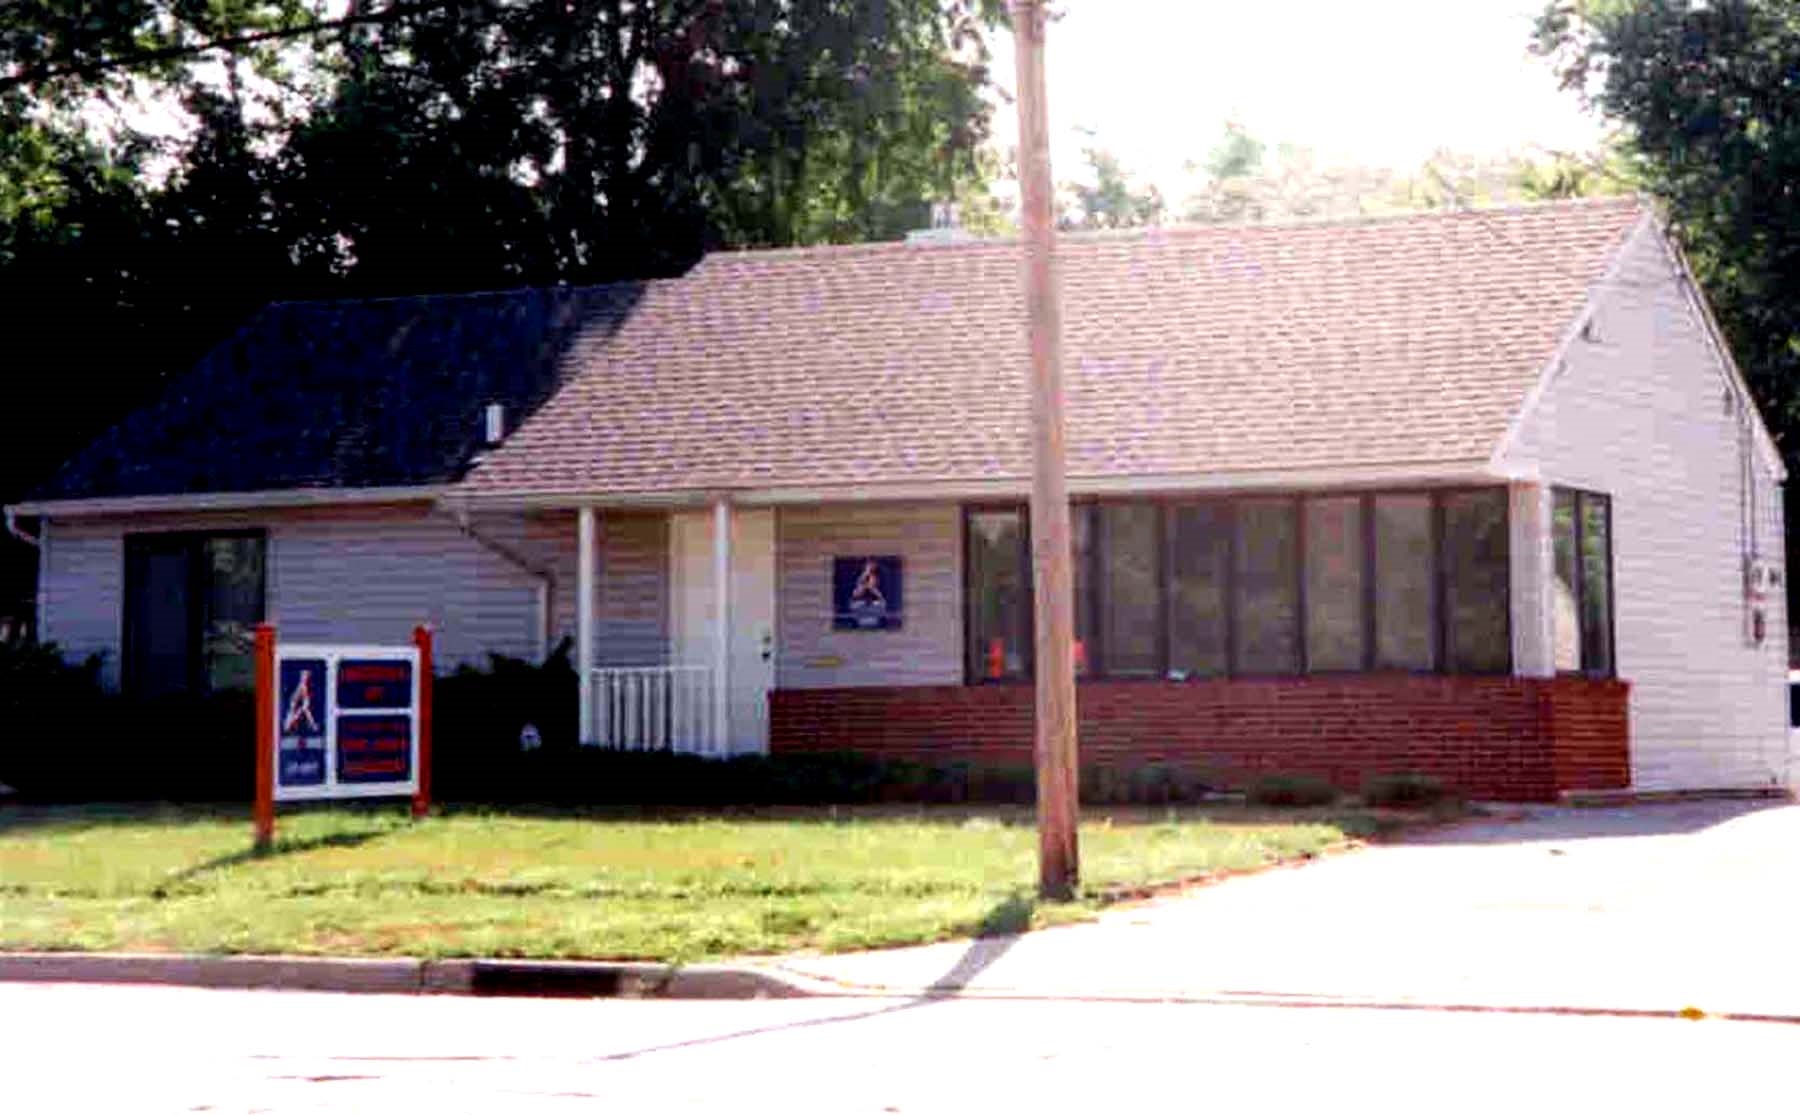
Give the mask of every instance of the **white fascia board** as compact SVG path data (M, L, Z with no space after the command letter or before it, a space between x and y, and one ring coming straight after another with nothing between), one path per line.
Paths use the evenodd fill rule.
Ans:
M455 509L565 510L583 506L631 510L702 508L724 499L743 507L771 507L842 503L1020 500L1029 496L1029 479L1010 479L801 486L723 490L716 488L646 492L537 493L474 493L449 491L440 502ZM1516 468L1502 469L1485 457L1446 461L1373 466L1348 466L1282 470L1159 474L1125 477L1069 477L1070 496L1085 497L1237 492L1491 485L1533 479Z
M443 485L365 488L304 488L243 492L181 493L158 495L21 502L9 508L13 513L37 517L68 518L159 512L221 511L423 502L434 502L447 490Z

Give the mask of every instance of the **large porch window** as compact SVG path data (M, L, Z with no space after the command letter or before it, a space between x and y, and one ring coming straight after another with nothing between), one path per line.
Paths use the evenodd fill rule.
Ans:
M1511 670L1507 492L1499 489L1080 503L1073 509L1078 670L1085 677L1135 678L1287 675L1378 670L1500 674ZM968 669L970 680L1012 680L1030 676L1032 616L1028 519L1019 507L968 511L966 577Z
M211 534L165 533L127 535L125 543L124 685L133 693L146 696L249 688L254 684L253 629L265 616L265 537L260 531Z

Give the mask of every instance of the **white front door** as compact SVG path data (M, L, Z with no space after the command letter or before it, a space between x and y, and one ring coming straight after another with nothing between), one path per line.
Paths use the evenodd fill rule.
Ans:
M775 681L775 516L772 510L735 510L733 514L730 664L730 731L727 739L733 753L766 753L769 745L769 695Z
M722 750L732 754L766 752L768 745L768 694L774 683L775 623L775 590L774 515L773 511L732 509L726 724ZM716 666L717 597L714 574L714 515L709 511L677 512L671 518L671 638L674 661L679 664Z

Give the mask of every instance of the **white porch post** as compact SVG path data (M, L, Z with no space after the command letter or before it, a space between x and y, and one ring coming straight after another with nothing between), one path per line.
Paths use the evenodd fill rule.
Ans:
M578 512L577 631L577 661L579 704L579 742L584 745L597 743L592 670L595 666L594 619L596 592L597 538L597 519L594 507L583 505Z
M1553 568L1551 491L1544 483L1514 482L1509 489L1509 542L1511 558L1511 622L1514 675L1529 677L1547 677L1555 675L1553 616Z
M732 520L731 509L727 500L720 498L714 504L714 585L715 605L713 693L713 747L720 752L728 750L731 723L727 705L730 693L729 675L730 627L731 532Z

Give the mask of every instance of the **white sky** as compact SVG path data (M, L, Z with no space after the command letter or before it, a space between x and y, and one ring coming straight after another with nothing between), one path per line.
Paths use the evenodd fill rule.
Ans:
M1531 24L1544 0L1059 0L1063 16L1050 29L1047 61L1054 172L1059 181L1082 176L1081 148L1096 142L1119 156L1127 169L1160 186L1172 202L1185 195L1183 163L1204 158L1230 119L1273 147L1285 142L1315 149L1321 160L1412 169L1439 148L1479 156L1540 149L1580 150L1593 147L1602 133L1598 121L1582 112L1574 94L1559 89L1549 68L1527 52ZM1003 33L991 43L995 81L1009 93L1014 87L1013 40ZM1016 144L1016 106L1002 103L994 114L995 141L1003 150ZM1076 131L1084 126L1098 133L1093 141Z

